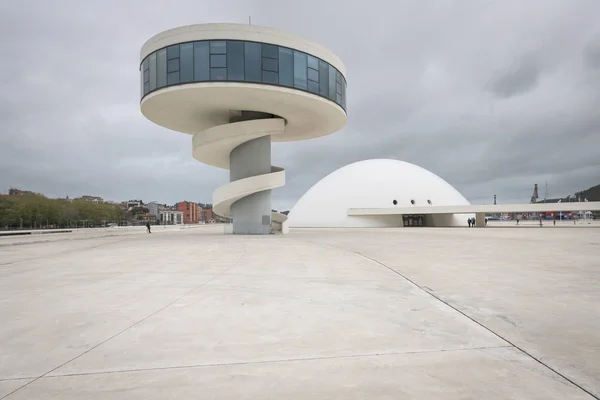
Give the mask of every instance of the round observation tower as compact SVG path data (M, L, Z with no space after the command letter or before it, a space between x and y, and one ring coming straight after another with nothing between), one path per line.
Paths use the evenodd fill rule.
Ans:
M233 218L233 232L237 234L268 234L285 226L286 215L272 212L270 190L285 185L285 169L271 165L271 142L297 141L328 135L342 128L346 122L346 74L344 65L337 56L319 44L282 31L259 26L235 24L203 24L180 27L160 33L146 42L141 51L141 110L145 117L162 127L192 135L193 157L209 165L230 170L230 182L213 192L213 211L219 215Z

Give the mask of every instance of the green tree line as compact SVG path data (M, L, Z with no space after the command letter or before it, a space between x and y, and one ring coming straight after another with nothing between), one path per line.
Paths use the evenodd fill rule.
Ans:
M0 195L0 229L24 227L28 228L51 227L58 228L92 226L102 226L109 223L117 223L126 219L125 211L117 205L105 203L96 203L83 200L75 200L53 199L38 195L28 195L16 196Z

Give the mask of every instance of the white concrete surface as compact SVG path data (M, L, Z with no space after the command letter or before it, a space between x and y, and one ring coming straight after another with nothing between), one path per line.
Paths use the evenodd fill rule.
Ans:
M592 399L600 394L600 286L600 229L414 229L292 230L288 236L223 236L221 225L194 228L95 237L86 232L47 242L0 246L0 389L0 398L15 399L158 399L169 398L372 399ZM271 255L285 253L285 259Z

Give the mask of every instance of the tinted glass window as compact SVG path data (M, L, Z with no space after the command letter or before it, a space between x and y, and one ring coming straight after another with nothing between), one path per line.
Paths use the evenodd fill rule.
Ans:
M261 82L261 45L258 43L254 43L247 42L245 45L245 75L246 81Z
M210 60L210 64L211 68L225 68L227 63L226 62L226 55L212 55L211 53Z
M151 91L155 89L156 89L156 80L157 76L156 65L156 53L154 53L150 55L149 60L149 90Z
M194 81L208 81L210 78L210 63L209 46L209 42L195 42L194 45Z
M168 59L177 58L179 57L179 45L172 45L174 46L169 46L167 49L167 57Z
M286 86L293 87L294 85L294 66L293 51L289 49L285 48L279 48L279 84Z
M176 59L172 59L168 60L167 65L167 71L168 73L175 72L179 71L179 58L174 58Z
M278 64L277 59L269 58L264 58L263 56L262 63L262 68L263 70L277 72L278 70Z
M167 84L170 85L179 83L179 73L178 71L176 72L172 72L167 74Z
M189 82L193 81L193 67L194 69L193 60L193 43L186 43L180 45L180 82Z
M337 71L331 65L329 68L329 75L328 79L329 81L329 85L328 98L335 101L336 97L336 73Z
M326 97L328 96L329 87L328 86L328 75L329 65L325 62L321 60L319 63L319 94Z
M141 66L140 67L140 96L143 97L145 95L144 90L143 72L143 70Z
M316 82L308 80L308 90L316 94L319 94L319 84Z
M227 76L227 69L225 68L211 68L210 75L210 79L213 80L226 80Z
M278 84L278 74L275 72L268 71L264 71L262 72L263 78L263 82L273 84Z
M338 71L336 71L336 102L341 105L343 104L343 97L342 95L343 91L342 86L343 88L343 79L341 73Z
M166 49L162 49L157 52L157 88L163 87L166 85L167 77L167 58Z
M278 47L274 45L266 44L262 44L262 57L274 58L277 59L278 57Z
M346 108L346 81L340 72L326 62L303 52L274 45L234 40L217 40L192 42L173 45L159 50L147 56L140 66L141 92L142 97L155 89L176 84L197 81L232 81L263 82L269 84L293 87L326 97Z
M213 54L226 54L226 42L224 41L211 41L210 44L210 53Z
M143 92L144 95L148 93L149 91L149 58L147 57L143 62L141 68Z
M294 87L306 90L307 88L307 55L298 51L294 51Z
M230 80L243 81L244 79L244 43L240 41L227 41L227 70L228 76L226 77Z
M143 97L145 95L144 90L143 72L143 70L141 66L140 67L140 96Z
M346 108L346 84L345 79L342 85L342 106L345 110Z

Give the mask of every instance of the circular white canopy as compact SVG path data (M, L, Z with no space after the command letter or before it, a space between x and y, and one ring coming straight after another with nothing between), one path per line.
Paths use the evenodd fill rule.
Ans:
M407 162L389 159L375 159L357 162L340 168L319 181L304 194L289 213L289 227L374 227L401 226L401 216L347 216L348 208L378 208L424 206L465 205L470 204L457 190L440 177L425 169ZM444 222L444 225L463 225L466 217L456 217L455 221Z

